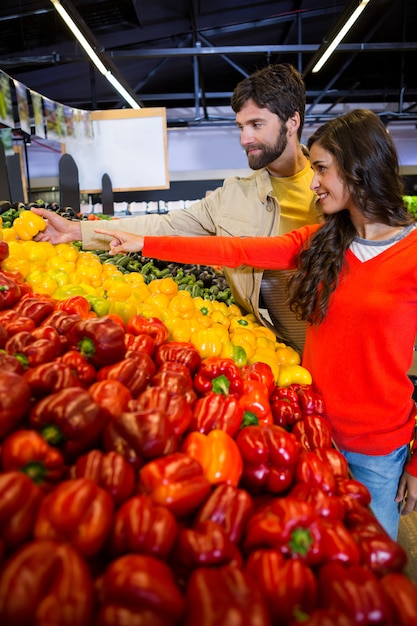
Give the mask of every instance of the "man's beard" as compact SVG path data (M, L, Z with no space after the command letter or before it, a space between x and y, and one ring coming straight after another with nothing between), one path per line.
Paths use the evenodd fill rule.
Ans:
M254 170L258 170L266 167L281 156L287 145L287 135L286 137L287 130L284 124L282 125L276 142L274 146L266 146L261 144L255 147L263 151L258 155L254 155L247 153L249 167ZM255 146L251 146L252 150Z

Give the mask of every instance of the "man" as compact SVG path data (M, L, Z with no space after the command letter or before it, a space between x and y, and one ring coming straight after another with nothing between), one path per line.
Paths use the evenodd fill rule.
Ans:
M156 214L124 218L110 223L102 222L99 226L115 230L125 230L142 235L233 236L271 236L283 234L302 225L315 223L319 220L314 194L310 189L312 170L300 142L305 110L305 87L299 72L289 64L278 64L262 68L240 82L232 95L231 106L236 115L236 123L240 131L240 142L247 154L248 164L255 172L246 178L232 177L225 179L223 185L187 209L174 211L165 215ZM305 324L296 320L285 304L287 272L263 271L243 266L237 269L224 268L225 275L236 302L243 311L254 314L261 323L271 328L280 340L302 352L304 342ZM108 242L104 236L94 233L95 222L69 222L56 214L44 209L32 209L36 213L48 219L48 227L38 236L38 240L48 240L55 244L82 239L83 249L108 249Z

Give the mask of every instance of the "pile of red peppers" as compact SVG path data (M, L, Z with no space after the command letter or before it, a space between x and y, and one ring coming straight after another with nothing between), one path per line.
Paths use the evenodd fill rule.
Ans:
M417 588L405 573L407 558L403 549L386 534L371 512L369 491L351 476L343 456L335 449L322 398L308 385L277 386L268 365L261 363L240 367L230 359L210 357L203 360L193 344L168 341L168 330L160 320L136 315L127 324L115 316L95 317L79 296L58 302L35 294L16 276L0 271L0 623L9 626L415 626L417 622Z

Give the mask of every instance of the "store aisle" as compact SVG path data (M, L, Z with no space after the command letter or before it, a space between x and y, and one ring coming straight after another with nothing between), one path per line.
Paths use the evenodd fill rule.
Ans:
M415 512L401 518L398 542L406 549L408 556L408 564L406 570L406 572L411 579L417 584L417 513Z

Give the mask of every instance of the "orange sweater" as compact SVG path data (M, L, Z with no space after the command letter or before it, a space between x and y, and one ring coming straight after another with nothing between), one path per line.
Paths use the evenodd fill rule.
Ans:
M413 386L407 374L412 362L415 339L417 332L417 234L416 230L365 264L358 260L350 250L346 254L344 267L336 290L332 296L326 318L320 325L308 327L302 364L312 373L314 387L324 398L328 417L332 424L334 440L341 449L372 455L381 455L389 453L412 439L415 422L416 407L412 399ZM215 264L234 267L245 265L267 269L291 269L295 267L296 256L319 226L315 225L301 228L281 237L259 238L203 237L146 237L142 254L146 256L184 263ZM407 469L417 477L417 454Z

